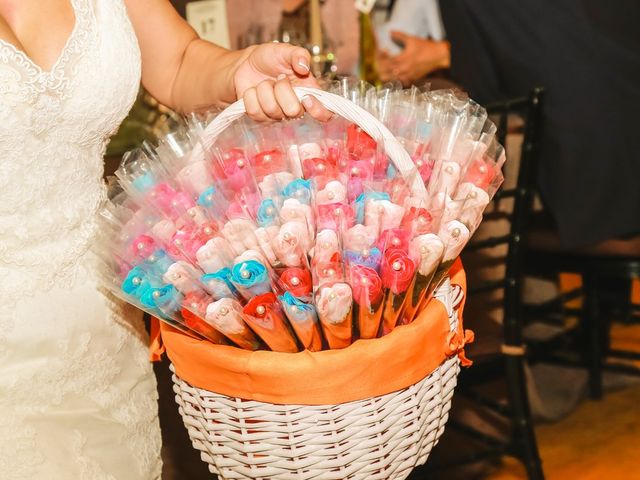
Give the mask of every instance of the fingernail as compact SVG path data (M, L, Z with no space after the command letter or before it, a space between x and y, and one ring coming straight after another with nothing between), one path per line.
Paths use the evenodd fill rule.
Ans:
M302 98L302 103L304 107L308 109L312 107L313 105L313 103L311 97L307 95Z
M286 79L285 78L287 77L286 74L279 74L277 77L278 82L280 80Z
M303 60L299 60L298 63L298 65L302 67L308 72L310 71L310 68L308 64Z

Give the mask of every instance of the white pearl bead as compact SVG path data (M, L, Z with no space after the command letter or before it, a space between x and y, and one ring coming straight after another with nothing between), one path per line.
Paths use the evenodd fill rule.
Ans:
M244 160L240 159L236 162L239 168L243 168L245 164Z
M264 315L266 312L266 308L263 306L261 305L256 308L256 313L259 315Z
M137 244L137 248L140 250L144 249L145 245L143 242L141 242Z
M298 286L300 283L300 279L297 277L292 277L290 283L294 286Z
M401 270L402 266L400 262L395 262L392 264L392 268L397 271Z
M205 227L204 232L207 235L211 235L213 233L213 229L210 227Z
M331 293L329 296L329 300L335 300L337 297L338 296L334 293Z
M461 230L458 228L454 228L451 234L453 238L457 238L461 233Z
M132 283L135 285L139 285L141 283L141 279L139 277L135 277L132 279Z
M245 270L244 269L241 273L241 277L245 279L248 279L251 275L249 271Z
M224 316L228 314L228 308L224 307L221 307L219 311L220 315Z

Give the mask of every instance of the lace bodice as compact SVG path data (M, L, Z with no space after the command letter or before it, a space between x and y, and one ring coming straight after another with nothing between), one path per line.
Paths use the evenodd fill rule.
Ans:
M76 19L71 35L51 70L46 72L13 46L0 40L0 478L10 480L113 480L117 479L150 480L160 477L160 440L155 379L147 357L147 338L139 315L100 292L96 259L87 251L95 233L95 214L105 198L103 156L109 136L117 129L135 99L140 79L140 52L123 0L71 0Z
M44 289L71 276L78 258L86 251L94 231L94 215L106 195L102 179L104 153L109 136L115 131L132 105L139 86L140 72L140 52L122 0L72 0L75 17L75 26L58 59L50 71L44 71L13 45L0 41L0 229L0 297L23 296Z

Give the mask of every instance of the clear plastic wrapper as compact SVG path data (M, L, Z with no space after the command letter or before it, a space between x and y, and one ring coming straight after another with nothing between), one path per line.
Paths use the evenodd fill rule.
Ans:
M296 341L295 337L288 324L282 307L276 296L271 292L267 292L253 297L244 307L242 312L245 320L251 328L266 344L272 351L281 352L288 352L292 353L300 350Z
M230 298L222 298L209 304L206 308L205 317L206 321L236 344L242 348L250 350L256 350L260 348L261 344L253 332L247 325L244 319L242 306L237 300Z
M283 295L279 296L278 298L283 307L285 314L289 321L299 341L305 350L316 351L322 350L323 346L322 335L316 309L312 302L296 296L289 291L285 291Z
M424 302L429 290L428 288L435 274L444 254L444 242L436 235L431 233L427 233L416 236L411 242L409 248L409 253L417 266L416 273L413 283L408 289L410 293L405 304L399 323L402 324L407 324L414 320L417 313Z
M400 321L406 300L412 296L411 288L415 285L414 279L416 271L416 264L409 254L408 249L409 245L405 238L399 235L392 234L387 237L382 258L380 272L384 294L383 318L382 327L382 336L390 333Z
M365 339L376 338L380 331L383 311L384 295L382 281L378 272L374 269L363 264L351 262L347 268L349 283L351 285L354 303L353 308L353 313L357 329L358 337Z
M352 290L348 283L338 282L331 285L325 285L320 287L315 296L315 303L324 334L328 344L329 348L334 349L346 348L351 344L353 332L352 325L352 321L353 299Z
M249 350L264 348L282 352L348 347L356 338L374 339L416 319L479 224L484 211L503 180L504 149L495 140L496 129L481 106L453 91L427 91L390 84L377 88L360 81L343 80L330 87L377 116L406 149L416 168L400 174L379 143L359 126L337 117L323 125L307 117L262 126L245 118L230 125L214 141L200 137L212 116L190 119L176 131L127 155L117 172L118 182L110 192L109 217L99 250L105 265L105 284L119 296L175 326L220 343L230 343ZM412 192L410 185L418 174L429 192L426 197Z
M435 272L427 290L426 301L430 296L441 284L455 260L460 254L470 237L469 229L463 224L456 220L452 220L441 227L438 235L444 245L444 251L442 261Z

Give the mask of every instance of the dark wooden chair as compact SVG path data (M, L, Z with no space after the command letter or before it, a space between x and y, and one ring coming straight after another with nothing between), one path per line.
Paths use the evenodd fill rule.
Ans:
M410 478L441 478L438 472L447 473L453 468L458 469L462 465L475 463L507 454L518 458L524 465L530 480L540 480L544 478L529 406L524 370L525 350L523 342L522 289L524 241L532 208L534 187L533 174L541 123L543 89L535 89L526 97L509 100L487 106L488 112L496 121L500 143L506 145L507 133L517 128L523 133L519 168L513 174L517 180L507 180L485 213L485 222L506 222L506 233L489 235L479 240L472 240L463 253L463 261L470 277L465 322L472 329L477 328L473 321L473 307L486 304L481 298L492 292L503 292L497 303L502 314L502 324L494 322L488 330L482 324L476 333L476 343L469 346L468 355L475 362L471 368L462 370L454 399L454 411L443 440L445 450L448 434L469 439L468 447L462 452L458 439L454 454L441 455L437 449L425 468L417 470ZM506 440L486 432L467 422L456 419L456 403L468 402L475 409L486 409L505 420L510 430ZM507 402L501 402L490 392L481 393L483 385L501 378L506 385ZM504 268L499 277L481 281L472 278L476 268L492 264L492 271ZM512 175L513 167L505 176Z
M560 272L578 273L582 278L582 287L563 294L543 304L527 307L528 316L554 323L554 317L562 322L566 315L578 316L579 321L576 327L566 331L552 342L543 342L535 351L538 360L585 368L588 372L590 398L599 400L603 394L603 370L610 370L628 374L640 375L640 369L618 360L640 360L640 344L637 351L611 349L609 330L614 316L623 321L633 320L638 308L630 303L630 287L632 279L640 278L640 236L609 240L585 248L569 249L563 247L552 219L544 211L534 217L527 241L525 259L525 270L527 275L556 279ZM578 309L568 308L564 304L570 298L582 298L582 307Z

